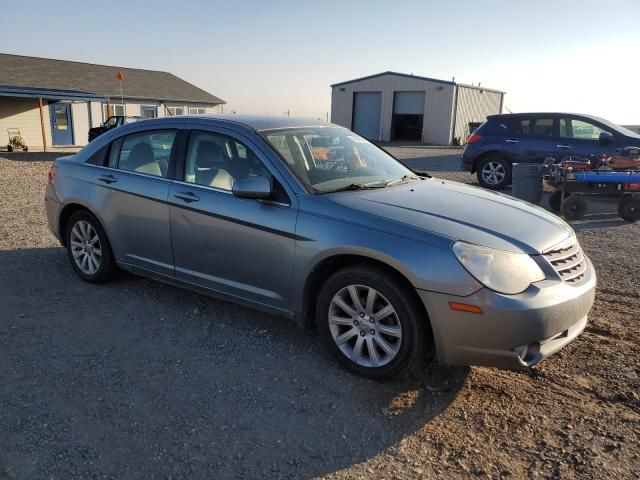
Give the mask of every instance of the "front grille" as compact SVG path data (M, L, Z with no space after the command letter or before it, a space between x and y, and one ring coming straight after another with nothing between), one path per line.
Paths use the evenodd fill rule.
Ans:
M587 264L583 253L579 244L576 240L573 244L567 247L557 249L544 253L544 257L549 261L562 280L570 283L574 283L584 278L586 272Z

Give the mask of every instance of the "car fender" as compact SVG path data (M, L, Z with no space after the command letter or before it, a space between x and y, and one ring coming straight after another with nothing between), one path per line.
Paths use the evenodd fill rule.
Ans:
M408 280L414 288L463 296L471 295L482 287L459 263L450 248L451 241L443 238L439 246L431 245L359 225L354 225L342 221L301 212L299 216L296 232L296 245L294 269L294 311L302 311L304 299L304 287L308 278L321 262L329 258L344 255L358 256L380 262L396 270Z

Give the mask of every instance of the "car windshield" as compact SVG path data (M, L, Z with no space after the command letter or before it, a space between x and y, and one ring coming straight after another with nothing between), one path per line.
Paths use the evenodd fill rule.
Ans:
M266 131L263 135L284 160L301 182L316 193L326 193L339 190L384 187L419 177L414 173L384 151L363 138L346 129L329 127L311 127L286 130Z
M640 135L626 128L616 124L612 122L602 118L598 118L599 121L604 124L619 132L624 134L624 135L636 138L640 138Z

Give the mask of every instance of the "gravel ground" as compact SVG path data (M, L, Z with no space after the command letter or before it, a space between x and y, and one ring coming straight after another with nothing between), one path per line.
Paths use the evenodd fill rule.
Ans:
M0 479L79 478L401 478L637 478L640 467L640 336L638 325L640 306L640 256L636 255L640 224L630 225L617 218L612 201L591 202L592 213L573 226L600 274L597 298L587 330L579 339L535 369L521 373L482 368L444 368L425 363L422 377L382 385L346 374L325 352L314 333L300 330L286 320L126 274L106 286L94 286L79 281L73 273L64 251L47 230L42 197L50 163L42 153L0 160L0 352ZM458 149L388 148L410 165L453 180L472 182L474 177L457 171Z

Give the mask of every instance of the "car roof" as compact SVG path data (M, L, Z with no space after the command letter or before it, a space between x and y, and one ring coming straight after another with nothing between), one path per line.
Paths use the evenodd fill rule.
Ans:
M519 112L517 113L506 113L490 115L487 116L488 119L499 118L511 118L533 116L539 117L542 116L573 116L587 118L597 121L603 121L602 117L586 114L566 112Z
M155 122L180 119L180 121L194 121L201 122L204 120L210 120L218 122L232 123L246 127L258 131L281 129L311 127L337 127L339 126L320 120L295 117L275 116L247 115L240 115L206 114L204 115L183 115L150 120Z

